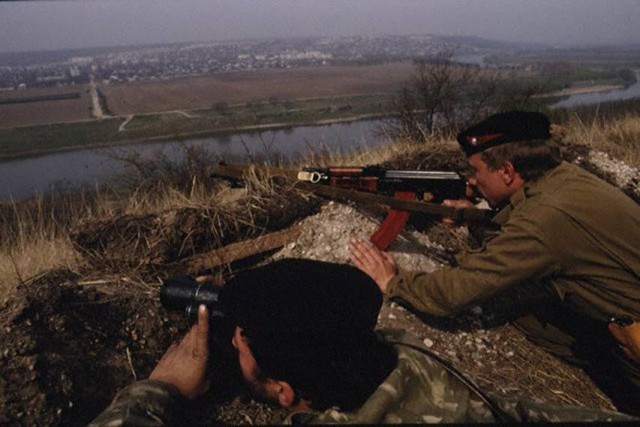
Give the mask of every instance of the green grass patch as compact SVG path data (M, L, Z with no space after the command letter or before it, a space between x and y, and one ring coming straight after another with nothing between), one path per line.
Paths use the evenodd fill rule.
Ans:
M92 144L118 140L118 128L123 119L106 119L100 121L76 123L70 123L24 127L0 130L0 158L13 157L44 151L52 151L64 149L68 147L76 147L81 148Z

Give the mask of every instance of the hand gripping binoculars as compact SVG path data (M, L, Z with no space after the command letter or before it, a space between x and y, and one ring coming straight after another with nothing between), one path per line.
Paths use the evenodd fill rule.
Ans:
M198 282L191 276L180 276L164 280L161 290L160 301L164 309L175 311L183 311L193 323L197 320L198 307L203 304L208 308L210 318L221 317L225 317L225 313L220 302L220 294L222 289L216 286L211 282Z

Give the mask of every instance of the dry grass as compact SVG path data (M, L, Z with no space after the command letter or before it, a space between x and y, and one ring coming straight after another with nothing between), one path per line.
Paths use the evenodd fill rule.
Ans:
M65 267L71 270L76 270L81 262L72 246L68 236L54 237L53 238L37 236L27 241L22 241L12 248L0 248L0 301L4 299L18 283L25 281L43 271Z
M129 190L122 194L105 189L73 195L42 196L26 202L0 204L0 297L4 296L18 283L43 271L63 267L76 269L79 265L81 257L75 250L68 235L81 224L114 220L123 216L136 217L147 215L160 215L164 213L184 209L192 209L203 212L222 211L244 199L248 205L261 206L266 199L274 196L279 191L269 182L254 175L248 177L246 189L233 189L226 186L213 186L203 180L209 171L197 173L193 170L186 171L176 166L167 174L168 167L150 172L145 164L138 167L146 173L135 185L130 183ZM377 163L387 160L399 151L408 150L399 146L361 152L350 163ZM327 153L322 163L319 157L312 159L315 164L342 164L350 162L346 153ZM195 176L189 181L184 179L190 172ZM155 158L151 163L158 164Z
M255 175L245 190L232 189L207 182L208 170L197 170L202 165L211 165L217 163L209 160L202 161L204 154L199 151L185 157L193 159L182 167L167 166L151 173L142 165L138 165L147 175L124 193L102 190L89 194L57 196L55 200L41 198L25 203L0 205L0 296L6 293L17 283L44 270L60 267L77 268L80 258L74 250L69 239L69 234L81 221L85 223L129 215L133 216L154 215L182 209L222 209L240 201L257 206L280 191ZM286 167L373 164L391 162L402 167L429 167L429 157L447 155L456 150L455 142L443 139L419 145L408 141L398 141L373 148L365 148L350 152L333 152L327 149L311 153L304 159ZM640 150L637 142L640 138L640 118L633 114L602 123L597 119L588 124L574 117L563 126L564 138L568 142L585 145L607 153L636 167L640 164Z
M457 144L450 140L441 138L422 143L417 143L411 140L403 139L392 141L388 143L371 148L364 148L353 151L344 152L326 151L310 153L295 164L296 167L313 165L321 167L343 165L357 165L380 164L401 159L407 159L412 158L417 160L446 152L453 153L459 152Z
M208 188L205 184L194 179L190 188L185 191L174 186L158 183L152 188L138 188L130 196L113 203L111 207L105 216L111 218L122 215L129 215L133 216L157 213L179 209L188 208L200 209L233 201L239 197L241 193L225 188L214 190Z
M67 232L78 218L86 218L102 214L100 206L106 206L106 203L101 203L99 195L87 198L85 193L69 195L50 195L46 197L41 196L22 203L13 202L0 204L0 297L5 295L18 283L49 269L67 267L73 270L79 265L79 258L73 249Z
M119 193L107 188L98 189L80 194L43 196L24 202L0 203L0 299L9 293L16 284L46 270L64 267L76 270L80 265L83 258L76 250L70 238L73 232L92 224L115 222L123 218L138 219L147 216L154 224L160 218L173 218L178 211L194 213L188 217L199 216L213 224L223 222L233 229L250 227L252 219L233 213L233 206L241 202L248 212L260 213L273 207L271 199L277 198L279 190L271 182L255 175L247 176L247 188L235 189L225 185L213 185L201 178L209 171L197 173L193 169L194 177L185 183L183 168L175 166L169 173L166 168L144 176L136 184ZM142 235L141 239L146 241L153 237ZM120 255L126 258L127 252Z
M566 125L567 139L574 143L586 145L594 149L607 153L614 158L624 161L628 165L636 167L640 166L640 146L637 141L640 141L640 116L629 114L619 118L617 118L602 122L596 117L589 123L583 121L577 117L573 117Z

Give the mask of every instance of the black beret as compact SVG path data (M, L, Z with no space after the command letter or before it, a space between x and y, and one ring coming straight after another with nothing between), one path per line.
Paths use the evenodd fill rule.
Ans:
M304 259L282 259L263 266L240 272L226 284L220 298L231 318L251 336L290 336L314 334L329 335L350 330L356 331L373 330L377 322L377 318L382 302L382 295L376 284L369 276L352 266Z
M535 112L514 111L496 114L473 126L458 134L457 139L466 155L469 156L495 146L512 142L536 140L546 140L550 138L550 123L548 119L544 114Z

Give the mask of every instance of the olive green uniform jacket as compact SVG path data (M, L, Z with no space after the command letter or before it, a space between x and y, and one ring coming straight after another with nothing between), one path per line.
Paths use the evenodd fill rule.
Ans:
M358 410L346 412L334 407L323 412L299 412L291 415L284 421L289 424L328 423L453 423L494 422L495 418L488 406L469 386L423 352L424 348L418 340L399 330L386 330L381 332L385 340L393 344L398 353L398 365ZM182 400L176 388L162 382L146 380L137 382L118 393L112 404L89 425L94 426L147 425L164 425L179 424L176 414ZM570 406L557 406L529 401L515 397L492 396L488 398L514 421L640 421L640 419L616 412Z
M501 226L499 231L490 235L479 249L465 251L458 259L458 265L431 273L400 270L388 285L388 295L400 298L419 310L435 316L448 316L520 283L529 282L544 290L546 300L536 306L531 299L531 315L520 319L516 323L536 342L557 355L578 364L593 365L589 360L612 363L640 396L640 367L624 357L606 327L611 316L626 316L640 321L640 206L620 191L579 167L565 162L550 171L538 180L527 184L510 197L507 205L495 216L494 221ZM589 353L588 357L580 359L579 353Z
M511 197L507 206L498 213L494 219L501 226L501 231L491 236L480 249L463 253L459 258L457 267L442 269L432 273L400 271L389 283L388 294L400 297L418 309L437 316L448 316L475 302L483 300L505 289L525 281L542 280L551 285L558 299L576 311L600 321L608 321L612 315L625 316L640 320L640 206L621 192L575 165L563 163L537 181L527 184Z

